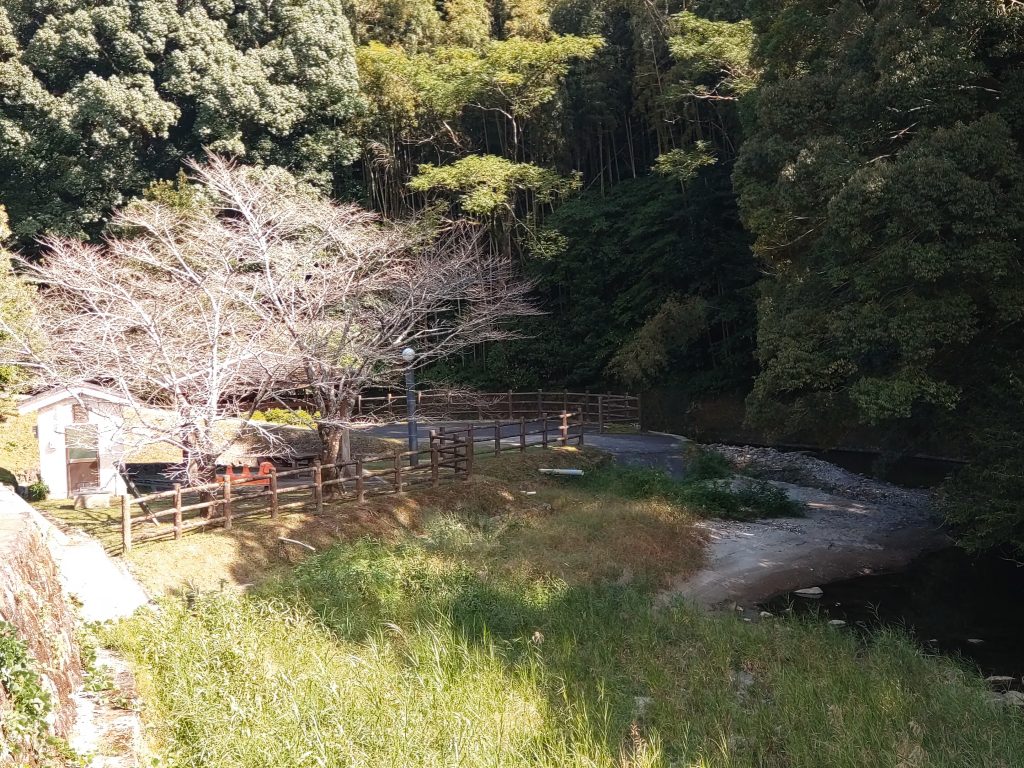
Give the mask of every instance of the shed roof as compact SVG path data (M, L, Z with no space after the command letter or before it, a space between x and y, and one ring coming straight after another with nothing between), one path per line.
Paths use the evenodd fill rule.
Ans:
M79 401L83 399L91 399L120 404L129 404L128 400L114 391L93 385L82 385L71 387L59 387L44 391L22 401L18 405L18 415L24 415L35 412L67 400Z

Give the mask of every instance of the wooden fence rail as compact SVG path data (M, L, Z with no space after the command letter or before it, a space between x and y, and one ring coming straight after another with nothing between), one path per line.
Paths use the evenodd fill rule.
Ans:
M576 414L583 424L596 427L601 431L613 424L640 424L643 415L639 395L554 391L482 393L440 390L429 390L416 392L417 412L426 417L435 417L453 420L507 420L511 422L518 418L532 419L569 412ZM405 393L390 392L385 395L370 397L358 397L355 406L355 416L382 415L392 418L404 418L407 414Z
M273 520L284 510L310 507L317 515L323 512L325 488L330 488L330 501L365 501L367 496L403 492L410 486L426 484L436 487L442 482L467 478L472 474L477 450L497 456L504 451L525 451L529 444L541 446L583 444L585 424L580 413L562 412L557 414L477 424L451 429L431 430L428 448L385 455L364 457L336 464L333 478L324 479L324 468L318 461L312 466L241 477L228 474L219 482L187 488L177 485L171 490L134 497L127 494L121 497L122 553L128 554L136 543L172 537L179 540L185 532L217 525L231 530L235 519L268 512ZM184 503L185 493L198 497L196 502ZM185 519L185 513L202 513L206 515ZM157 526L157 530L142 530L148 525ZM170 528L160 521L170 518ZM132 514L136 507L142 514ZM158 510L161 503L170 505Z

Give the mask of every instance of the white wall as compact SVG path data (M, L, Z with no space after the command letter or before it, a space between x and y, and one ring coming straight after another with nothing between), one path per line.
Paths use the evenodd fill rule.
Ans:
M67 498L69 494L67 472L67 445L64 428L73 424L73 400L69 399L41 409L37 413L41 480L49 486L51 498ZM117 470L117 446L112 443L112 434L115 428L114 420L118 418L116 406L105 408L99 403L93 402L89 404L88 422L98 427L99 471L99 485L101 490L116 495L126 494L124 483Z

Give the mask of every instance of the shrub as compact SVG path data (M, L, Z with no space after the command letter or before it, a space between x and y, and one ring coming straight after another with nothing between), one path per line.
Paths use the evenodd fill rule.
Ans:
M37 481L27 486L26 496L28 500L34 502L46 500L49 495L50 490L47 484L41 481Z
M255 411L252 416L252 420L285 425L315 428L316 420L320 416L319 412L312 414L302 409L271 408L261 411Z

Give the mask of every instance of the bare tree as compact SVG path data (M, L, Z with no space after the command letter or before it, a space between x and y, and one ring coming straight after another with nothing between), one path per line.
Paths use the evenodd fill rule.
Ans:
M485 252L482 233L466 224L448 224L440 229L419 223L400 225L384 222L362 208L326 200L281 174L255 171L212 156L205 165L193 167L196 180L207 190L219 212L218 225L224 229L223 239L244 279L233 284L265 324L281 331L282 357L292 356L295 369L300 369L306 398L315 412L323 446L322 461L328 469L350 458L349 430L355 397L368 387L397 384L408 364L401 358L404 347L414 348L416 366L423 366L466 346L510 336L502 321L535 312L528 299L529 284L517 277L510 261Z
M181 448L185 456L189 484L212 480L217 456L238 439L253 410L265 402L302 400L315 412L328 475L351 456L349 436L355 398L368 387L396 384L407 367L401 351L412 346L419 367L469 345L507 337L502 320L535 312L527 299L529 284L516 277L511 262L485 252L479 231L467 225L427 226L421 222L399 225L382 221L364 209L324 199L281 170L251 170L212 155L206 164L192 166L202 201L189 211L154 202L136 203L118 214L113 223L118 234L95 246L64 239L49 240L42 263L19 262L19 269L42 286L35 334L13 333L17 356L46 384L69 387L82 383L104 384L123 395L130 413L121 427L128 447L161 441Z
M240 301L236 287L237 266L224 242L217 243L212 210L184 212L153 202L133 204L112 221L119 234L96 246L65 238L46 240L43 261L15 260L23 278L40 284L30 329L0 320L5 339L0 357L28 368L38 384L68 388L84 384L100 384L120 395L126 404L114 412L107 406L95 411L110 420L111 438L128 454L154 444L172 445L183 453L183 479L191 486L213 481L217 457L231 446L244 431L260 427L246 424L253 408L281 383L288 340L271 326L269 319L252 312L248 302Z

